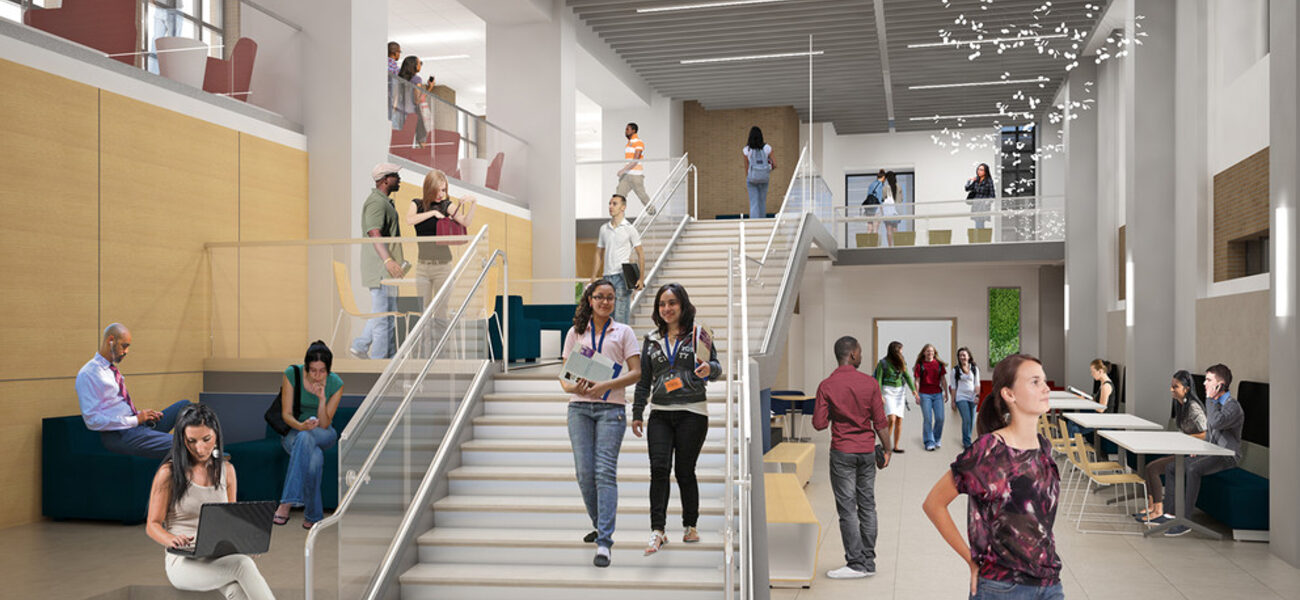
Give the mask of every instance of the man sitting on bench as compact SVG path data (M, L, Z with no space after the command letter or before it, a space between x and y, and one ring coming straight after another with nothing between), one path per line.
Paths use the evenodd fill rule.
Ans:
M1165 470L1165 482L1169 492L1165 494L1164 515L1150 522L1156 525L1171 519L1176 512L1176 501L1184 501L1189 508L1194 507L1199 491L1201 480L1204 476L1235 467L1240 460L1244 412L1240 404L1228 391L1232 378L1231 370L1223 364L1215 364L1207 369L1205 379L1207 427L1206 441L1234 451L1235 456L1192 456L1186 460L1186 490L1176 490L1175 463L1170 463ZM1180 536L1191 530L1188 526L1178 525L1166 531L1165 536Z

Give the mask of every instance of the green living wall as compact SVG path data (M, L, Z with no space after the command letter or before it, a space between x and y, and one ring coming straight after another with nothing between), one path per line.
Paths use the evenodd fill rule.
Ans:
M1020 352L1020 333L1021 290L1017 288L988 288L988 329L989 349L988 353L990 366L996 365L1005 356Z

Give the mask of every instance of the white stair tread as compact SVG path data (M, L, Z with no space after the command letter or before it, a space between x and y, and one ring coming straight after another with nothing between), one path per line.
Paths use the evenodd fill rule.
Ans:
M559 452L568 453L573 451L569 441L560 439L519 439L475 439L464 442L461 446L461 451L488 451L511 452L527 451L536 452ZM721 441L706 441L701 453L710 454L721 454L724 450L725 443ZM626 437L622 446L624 452L628 452L630 447L645 446L644 438Z
M498 392L483 395L483 401L488 402L529 402L544 403L567 404L571 396L562 392L552 393L518 392ZM706 391L706 401L720 403L725 401L725 389L720 389L715 391L711 385ZM556 388L560 387L557 381Z
M473 425L527 426L567 426L567 415L561 414L557 415L486 415L473 418ZM725 425L725 418L710 416L709 421L709 427L721 427Z
M488 512L510 512L587 513L581 496L486 496L452 495L443 498L433 503L434 510ZM649 499L645 497L636 497L626 498L620 497L619 502L619 513L649 514ZM700 498L700 515L720 515L724 513L722 499ZM680 502L669 502L668 513L680 513Z
M463 466L452 470L448 474L449 478L455 480L508 480L531 481L575 481L574 467L514 466ZM645 469L623 469L618 472L618 480L626 482L648 482L651 474ZM696 475L699 482L718 483L725 481L725 474L722 469L696 468Z
M597 569L590 566L522 565L478 565L456 564L452 565L418 564L401 575L400 582L404 585L436 584L449 585L483 585L521 587L560 587L654 589L708 590L722 588L724 575L719 568L667 568L650 564L626 564L616 563L607 568Z
M472 546L569 548L592 548L592 544L586 543L580 538L588 532L582 530L564 529L554 530L513 528L507 529L437 527L418 537L419 545ZM671 537L668 547L674 550L707 551L722 551L723 544L720 532L712 531L700 531L700 543L682 544L679 537ZM615 546L639 547L647 542L648 532L639 531L616 531L614 535ZM680 531L670 531L671 535L680 536Z

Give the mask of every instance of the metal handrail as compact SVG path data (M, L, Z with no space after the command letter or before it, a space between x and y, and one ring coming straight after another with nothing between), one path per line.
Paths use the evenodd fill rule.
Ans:
M396 371L395 365L403 364L413 350L412 341L419 337L409 333L389 363L389 367L382 372L374 385L343 432L339 434L340 456L344 455L350 447L350 438L369 423L377 404L374 400L378 390L386 389ZM433 307L439 306L452 292L453 283L464 271L480 243L488 238L488 226L484 226L471 240L458 261L420 317L411 331L417 333L430 317ZM503 350L508 349L507 336L503 336ZM504 303L503 312L508 310L508 303Z
M686 225L691 219L690 215L684 215L678 224L668 242L661 251L655 262L651 268L642 278L643 284L652 281L656 276L682 234ZM637 291L629 303L629 313L631 313L650 289L648 286Z
M679 170L689 169L688 155L684 154L671 169L667 177L661 182L659 187L651 196L651 201L648 207L653 210L647 217L643 211L643 216L634 223L634 227L640 236L644 236L644 234L663 211L663 207L671 196L676 190L679 184L674 184L669 188L669 184L677 179ZM685 178L685 170L681 178ZM664 193L667 188L668 192Z
M799 159L794 170L794 174L783 198L781 207L777 214L770 234L764 248L761 258L756 259L750 258L759 266L754 276L756 279L761 276L762 269L766 264L782 220L786 219L786 210L791 194L800 178L801 173L809 154L810 147L805 145L801 151ZM745 250L743 246L740 251L744 254Z
M370 473L396 428L401 415L406 412L427 373L449 339L454 325L460 320L474 295L481 285L498 257L502 260L503 289L508 289L508 263L504 251L496 250L487 260L472 288L467 292L465 300L450 319L438 342L395 411L393 419L387 424L360 469L351 477L353 482L333 513L315 524L307 535L304 551L305 600L311 600L313 593L313 580L314 544L319 532L338 523L347 512L360 489L369 481ZM508 303L503 303L503 322L502 329L503 363L508 363ZM452 277L448 277L440 293L447 289ZM480 237L488 230L485 226L480 233ZM406 346L416 336L410 335ZM371 391L381 388L377 385Z
M724 370L726 374L725 393L725 424L726 428L724 451L725 472L724 523L723 539L724 543L724 589L728 598L734 592L735 560L733 544L735 524L734 512L735 476L735 462L733 453L735 417L733 390L734 373L739 372L734 360L734 309L735 249L729 248L727 254L727 342L726 361Z
M751 496L752 476L750 472L751 464L749 458L750 442L752 435L750 414L751 406L751 384L749 338L747 261L743 258L738 261L740 286L740 320L741 342L739 375L741 384L739 413L742 417L739 444L739 461L740 467L737 482L740 489L740 518L739 537L741 553L740 599L745 600L752 598L753 591L752 572L753 552L751 535L752 531ZM745 227L742 222L740 229L740 247L742 254L745 247ZM729 339L728 352L733 347Z

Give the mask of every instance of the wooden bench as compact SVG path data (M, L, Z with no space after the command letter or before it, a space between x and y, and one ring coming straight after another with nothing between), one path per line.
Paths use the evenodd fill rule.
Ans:
M797 476L791 473L765 473L766 520L768 529L769 577L772 587L810 587L816 575L817 557L821 532L820 525Z
M771 473L792 473L796 475L801 485L806 487L813 472L815 449L815 444L809 443L781 442L764 455L765 471Z

